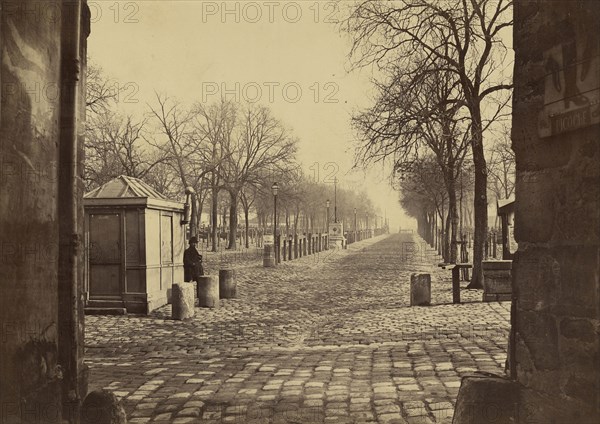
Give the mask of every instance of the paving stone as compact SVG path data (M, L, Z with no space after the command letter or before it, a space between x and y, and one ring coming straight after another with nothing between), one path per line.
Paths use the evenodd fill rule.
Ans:
M481 302L481 291L462 290L460 305L452 305L451 274L437 268L435 255L425 258L401 258L402 243L413 240L407 233L361 241L326 257L313 255L282 264L276 268L263 268L261 257L236 257L240 252L203 252L206 270L218 270L222 258L236 270L237 299L223 299L218 309L196 309L197 315L185 321L172 321L170 305L157 309L148 316L86 316L86 363L90 368L90 390L104 387L121 396L130 422L232 422L257 424L261 422L284 423L292 416L298 422L451 422L453 408L462 375L481 370L503 374L510 317L510 302ZM431 307L410 308L410 273L429 273L431 277ZM308 412L314 414L315 420L306 420Z

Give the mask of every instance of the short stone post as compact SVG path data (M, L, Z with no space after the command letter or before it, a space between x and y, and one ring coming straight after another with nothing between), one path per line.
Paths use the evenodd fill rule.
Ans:
M219 272L219 299L232 299L236 297L237 291L237 286L235 278L235 271L232 269L220 269Z
M195 300L194 293L194 284L187 282L182 283L174 283L172 287L172 319L177 320L184 320L193 317L195 313L194 304Z
M93 391L87 394L82 404L80 414L80 424L127 424L127 419L125 411L120 401L116 395L110 391L103 389Z
M200 276L197 286L199 305L201 307L217 308L219 305L219 282L214 278L210 276Z
M308 235L307 241L308 239L308 255L311 255L313 252L312 234L310 232Z
M414 273L411 274L410 287L410 306L423 306L430 305L431 301L431 279L430 274L418 274Z
M308 239L306 235L304 235L303 244L303 255L306 256L307 254L307 245Z
M288 260L291 261L292 259L292 245L293 239L291 235L289 235L288 248Z

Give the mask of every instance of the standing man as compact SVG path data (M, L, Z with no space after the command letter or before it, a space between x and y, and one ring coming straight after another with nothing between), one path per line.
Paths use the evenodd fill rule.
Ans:
M202 255L197 251L196 247L198 242L196 237L191 237L189 241L189 247L185 250L183 259L184 265L184 278L185 282L195 281L198 282L199 278L197 277L204 275L204 272L202 262Z

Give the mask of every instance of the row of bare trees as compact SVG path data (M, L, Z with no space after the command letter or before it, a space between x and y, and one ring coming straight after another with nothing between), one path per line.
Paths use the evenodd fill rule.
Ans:
M466 183L462 175L465 169L472 169L473 185L474 239L472 288L482 288L481 264L488 224L488 166L484 147L491 143L484 138L492 132L494 125L508 115L507 106L510 100L512 63L506 60L509 50L503 41L504 30L512 27L512 0L400 0L392 2L376 0L363 0L351 6L343 28L353 41L350 57L355 67L371 67L375 69L377 95L374 106L355 115L353 120L362 141L357 156L362 163L391 159L395 173L402 175L409 174L412 187L427 173L428 185L443 187L446 200L438 200L437 205L447 204L447 216L440 217L448 235L444 241L448 260L455 262L457 253L456 245L459 221L457 202L457 180ZM402 203L407 206L418 199L436 204L433 194L421 186L412 193L403 193ZM508 187L508 180L500 184Z
M296 156L298 141L284 124L274 117L270 109L260 105L241 105L224 99L210 104L197 103L187 106L167 96L156 94L154 101L147 105L144 117L124 116L116 112L115 101L118 95L98 67L91 64L88 73L86 154L85 171L87 189L93 189L120 175L126 175L142 179L172 199L183 199L185 187L192 187L196 193L196 201L192 206L196 220L191 226L193 235L198 232L204 210L209 209L212 250L216 252L219 233L219 219L228 226L228 248L236 248L240 213L243 214L247 248L250 216L254 212L261 227L268 227L273 221L273 198L271 186L276 180L280 188L278 196L279 212L278 222L283 223L286 231L325 229L325 199L334 197L333 185L314 181L302 174ZM364 193L357 194L339 187L337 195L340 218L352 222L351 216L354 208L375 217L377 211ZM220 215L224 208L228 208L227 214Z

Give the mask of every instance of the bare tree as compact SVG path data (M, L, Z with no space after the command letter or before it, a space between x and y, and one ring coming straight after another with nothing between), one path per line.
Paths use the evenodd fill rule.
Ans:
M454 264L457 258L457 238L459 222L458 214L457 183L461 167L469 149L468 126L465 117L460 114L460 106L453 100L460 96L456 91L457 85L449 72L438 72L422 75L418 83L406 80L401 69L391 67L393 74L388 82L377 84L378 97L374 106L365 111L354 116L353 123L361 137L361 144L357 150L357 160L364 164L392 158L394 168L410 166L414 161L418 161L424 150L433 153L443 177L449 200L447 230L444 235L443 257Z
M401 0L393 2L366 0L355 6L345 24L344 30L354 39L350 55L357 67L375 64L384 69L391 63L400 64L416 81L421 74L442 71L453 73L461 89L463 100L456 100L468 110L471 121L470 133L475 175L474 210L475 214L474 267L470 288L482 288L482 263L487 227L487 169L483 145L486 126L484 114L485 106L492 106L496 102L496 110L490 113L491 119L499 114L508 101L507 96L498 100L497 96L512 88L509 77L503 75L502 70L509 70L509 64L504 62L508 51L501 38L503 29L512 26L512 0ZM415 55L421 51L418 66L413 66Z
M90 118L92 122L88 128L86 136L86 153L85 174L88 189L99 186L120 175L125 175L147 180L156 166L164 162L168 159L160 154L147 143L145 135L146 120L136 120L131 116L122 116L112 112L101 112Z
M211 234L212 244L211 251L217 252L217 237L218 201L219 193L223 187L223 179L221 173L221 169L223 162L227 156L225 152L229 151L232 140L232 135L236 125L237 113L236 106L231 102L221 99L220 103L215 103L208 106L200 103L195 105L193 109L194 118L193 123L196 132L198 136L206 145L207 149L210 153L210 157L206 158L209 171L208 181L211 198Z
M515 154L511 147L510 134L505 128L493 144L489 150L488 167L488 173L490 177L490 187L496 199L503 198L508 198L514 193L515 185L515 169L516 163L515 158Z
M86 112L88 119L92 116L108 112L114 104L119 94L118 86L111 84L110 80L105 76L100 66L94 62L90 60L87 65L85 70L86 90Z
M446 187L436 159L431 154L415 161L408 167L397 169L398 178L397 183L400 187L400 204L410 216L416 217L419 234L432 246L435 241L438 219L441 224L441 231L445 229L444 219L446 206L448 197Z
M232 249L236 247L236 237L238 221L237 212L240 193L245 186L258 184L262 170L271 167L277 169L284 169L293 158L296 152L296 141L288 132L279 121L274 118L268 108L261 106L248 106L240 116L239 123L236 136L227 147L225 154L226 158L221 168L221 173L223 177L226 189L230 196L229 243L228 248Z
M160 149L164 156L169 158L168 163L179 178L182 187L192 187L197 194L196 202L192 204L192 215L196 217L196 221L191 223L191 236L197 235L198 227L201 216L203 203L207 193L207 184L204 178L213 171L212 162L212 151L203 134L199 133L194 125L195 112L189 110L177 101L157 93L155 106L149 105L150 115L157 124L157 133L161 135L160 140L153 140L153 145Z

